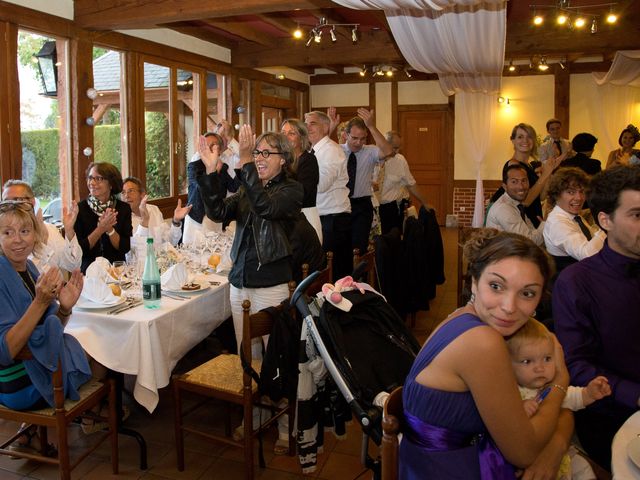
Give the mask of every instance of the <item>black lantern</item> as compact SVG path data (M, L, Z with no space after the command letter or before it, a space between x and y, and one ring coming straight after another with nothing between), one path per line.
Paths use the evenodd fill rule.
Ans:
M43 85L44 92L42 93L46 96L53 97L57 97L57 83L58 75L56 63L57 63L56 42L54 41L46 41L43 45L39 52L35 56L37 59Z

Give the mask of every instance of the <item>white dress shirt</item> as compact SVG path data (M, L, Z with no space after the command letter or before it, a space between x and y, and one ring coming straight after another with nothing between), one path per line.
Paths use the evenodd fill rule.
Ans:
M54 225L44 222L43 224L46 229L48 234L47 243L39 254L30 258L38 269L42 273L44 265L55 265L59 268L70 272L80 268L82 259L82 250L78 242L76 234L71 241L62 236L58 228Z
M228 165L228 174L233 178L235 178L235 169L238 168L239 160L239 142L233 138L229 143L226 150L220 155L222 162Z
M543 235L546 248L549 254L555 256L569 256L579 261L593 255L602 249L606 236L605 232L594 226L590 226L583 218L583 222L589 229L592 235L592 239L588 241L578 224L574 219L574 215L562 209L560 206L556 205L549 214L545 223Z
M538 245L543 245L544 241L543 236L543 232L545 221L541 222L537 229L535 229L530 219L525 215L525 219L523 220L517 207L520 202L513 199L505 192L491 207L487 215L486 227L493 228L503 231L519 234L528 238Z
M346 185L348 181L347 164L343 149L336 142L325 136L312 147L318 162L319 172L319 181L317 191L316 205L321 216L325 215L341 213L351 213L351 208L349 197L349 190Z
M416 182L409 169L407 160L402 154L398 153L395 156L388 158L384 164L384 176L381 180L382 182L379 195L381 204L384 204L410 198L409 192L406 187L416 185Z
M538 158L542 163L546 162L550 158L554 158L556 155L554 145L555 141L550 137L539 146L538 151ZM561 137L559 140L561 148L561 154L567 152L567 158L571 157L574 152L570 141Z
M141 226L142 218L132 212L133 237L149 237L150 231L156 245L161 245L164 241L168 241L173 245L177 245L182 235L182 231L180 227L176 226L171 222L169 223L165 222L161 210L155 205L147 204L147 208L149 215L148 227Z
M375 145L365 145L357 152L353 152L356 157L357 166L356 171L356 176L354 184L354 190L352 198L368 197L372 195L372 184L374 168L381 158L382 154L379 148ZM345 158L349 158L351 152L347 144L340 144L345 154Z

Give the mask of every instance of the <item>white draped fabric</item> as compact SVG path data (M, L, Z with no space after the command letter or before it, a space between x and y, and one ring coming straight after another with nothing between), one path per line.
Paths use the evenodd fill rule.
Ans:
M617 51L609 71L605 73L599 72L593 72L593 77L598 85L612 84L614 85L640 87L640 50L634 50L630 51Z
M471 226L478 228L483 226L484 220L484 196L483 183L481 175L481 167L489 146L490 134L497 105L497 99L495 94L460 92L456 96L456 105L465 115L456 116L456 135L464 136L466 142L460 142L461 148L467 150L458 153L474 159L476 166L476 186L474 208L474 214Z
M367 9L376 8L384 10L394 38L407 62L417 71L438 74L443 92L448 96L460 91L499 93L504 59L506 28L506 1L498 0L333 0L339 4L355 9Z

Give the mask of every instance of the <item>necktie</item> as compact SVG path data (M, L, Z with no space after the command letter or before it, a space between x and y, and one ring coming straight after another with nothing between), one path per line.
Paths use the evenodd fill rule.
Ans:
M556 140L555 139L554 144L557 149L558 153L558 155L562 154L562 149L560 140Z
M313 156L315 154L315 150L312 148L311 147L310 152Z
M349 197L353 196L355 184L357 165L357 160L355 155L352 151L348 157L347 170L349 179L347 185L348 190L349 188Z
M586 225L584 223L582 219L579 215L575 215L577 216L574 216L574 220L578 225L580 229L584 235L587 239L587 240L591 240L592 236L590 231Z
M522 220L526 222L526 219L525 208L523 204L519 204L518 203L517 208L518 209Z

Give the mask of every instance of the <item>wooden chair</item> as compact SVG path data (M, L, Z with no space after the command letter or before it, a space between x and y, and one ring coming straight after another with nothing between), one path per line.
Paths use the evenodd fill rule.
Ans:
M333 283L333 273L332 269L333 257L333 252L330 251L326 253L326 267L322 270L318 276L309 286L306 291L306 293L310 298L320 291L321 291L323 283ZM302 265L302 279L305 279L309 274L309 265L306 263Z
M277 407L261 402L257 386L248 373L244 372L239 355L222 354L184 374L173 376L172 382L174 405L174 420L177 456L177 466L179 471L184 471L184 432L190 432L206 438L244 449L245 478L249 480L254 479L254 437L274 424L279 417L285 414L289 416L289 455L295 455L295 439L293 432L295 413L295 399L290 399L286 407ZM211 397L229 403L243 406L244 438L240 442L231 439L230 415L226 414L225 435L221 435L183 423L184 417L206 403ZM245 359L251 359L251 339L271 334L274 319L267 313L261 311L250 315L250 302L246 300L242 303L243 313L243 334L241 348ZM204 401L183 412L181 395L183 391L189 391L206 397ZM273 416L254 430L253 419L253 406L259 406L272 410ZM261 369L261 360L251 360L252 368L259 373ZM295 282L289 282L290 298L295 288Z
M361 272L360 278L365 278L367 283L374 288L377 288L377 272L375 258L375 250L373 242L369 242L367 252L363 255L360 254L360 250L356 247L353 251L353 266L354 272L359 269ZM355 278L353 279L357 281L359 279ZM360 264L364 264L362 268Z
M382 480L396 480L399 478L398 465L398 434L401 429L401 425L404 420L402 397L402 386L398 387L390 394L385 403L382 423L383 435L381 448Z
M80 399L76 401L65 400L61 367L59 360L57 369L52 373L53 389L55 408L48 408L37 410L18 411L0 406L0 419L37 426L41 446L39 454L9 450L8 446L20 437L21 432L17 432L0 445L0 454L33 460L58 466L60 480L67 480L71 478L71 470L109 437L111 445L111 460L113 473L118 474L118 442L115 381L111 380L103 382L92 379L79 389ZM68 427L77 417L84 417L96 420L105 420L90 411L99 405L107 397L109 406L108 431L96 433L88 445L83 445L84 450L70 458ZM58 453L56 457L47 456L48 445L47 428L55 429ZM21 360L28 360L34 358L26 346L15 358Z
M470 279L467 278L467 270L468 262L464 259L463 250L464 245L471 236L474 233L481 228L467 227L460 226L458 230L457 253L457 289L458 307L462 307L466 302L465 297L465 287L469 292L471 287Z

